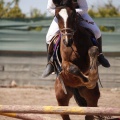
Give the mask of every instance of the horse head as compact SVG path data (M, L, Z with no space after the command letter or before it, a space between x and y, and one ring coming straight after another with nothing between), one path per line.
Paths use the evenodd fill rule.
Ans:
M65 2L61 5L63 6L56 7L55 16L57 17L58 23L58 24L62 38L64 44L68 47L72 45L73 41L73 37L76 30L76 13L75 9L74 9L72 4L69 3L69 4L66 2Z

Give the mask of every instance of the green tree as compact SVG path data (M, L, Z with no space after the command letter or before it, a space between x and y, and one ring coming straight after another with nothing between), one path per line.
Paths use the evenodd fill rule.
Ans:
M6 14L5 13L3 17L6 18L25 18L25 14L22 13L20 8L19 7L15 5L13 8L11 8Z
M15 2L15 6L18 6L20 0L14 0Z
M89 13L91 17L119 17L120 15L119 9L117 8L113 5L111 0L108 0L110 1L106 4L104 5L106 6L100 7L99 7L97 11L95 11L93 10L94 6L92 7L93 8L89 10Z
M25 18L25 13L24 15L19 7L19 0L14 0L11 2L9 2L5 4L6 3L2 1L4 0L0 0L0 18ZM11 7L13 4L14 2L14 6L12 7Z
M0 18L2 18L4 14L8 11L8 7L7 9L8 5L8 3L5 7L5 2L2 0L0 0Z
M31 9L30 14L31 16L29 17L33 18L44 17L46 16L46 13L42 14L41 11L35 8L33 9Z
M2 10L4 9L4 1L2 0L0 0L0 10ZM0 11L0 12L1 12L2 11Z
M19 1L21 0L14 0L11 2L9 2L5 3L4 0L0 0L0 18L26 18L26 15L22 13L22 12L19 6ZM31 14L30 18L45 17L46 15L46 13L43 13L42 15L41 11L35 8L36 9L32 9L30 12L30 16Z

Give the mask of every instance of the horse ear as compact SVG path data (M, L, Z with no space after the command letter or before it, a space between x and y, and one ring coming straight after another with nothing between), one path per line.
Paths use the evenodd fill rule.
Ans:
M60 6L63 0L53 0L53 4L54 3L56 7Z

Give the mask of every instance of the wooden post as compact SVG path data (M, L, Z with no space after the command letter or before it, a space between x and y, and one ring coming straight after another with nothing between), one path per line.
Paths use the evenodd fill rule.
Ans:
M120 116L120 108L116 108L110 107L112 108L98 107L78 107L62 106L31 106L15 105L1 105L0 108L0 113L26 113L31 114L29 113L39 114L37 113L42 114L67 114L82 115L107 115L116 116Z

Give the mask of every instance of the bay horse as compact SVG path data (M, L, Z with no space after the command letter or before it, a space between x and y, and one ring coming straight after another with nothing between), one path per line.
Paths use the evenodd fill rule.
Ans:
M97 59L99 52L98 47L94 46L92 41L91 40L91 36L93 35L84 28L79 25L80 23L78 15L75 10L73 6L74 5L67 4L69 5L65 5L57 7L56 7L55 11L55 15L58 21L58 24L61 36L60 45L61 65L61 70L57 78L56 77L55 88L56 98L59 106L68 106L70 98L74 95L75 98L79 106L97 107L98 102L100 95L99 87L97 82L99 77ZM86 115L84 120L93 120L95 116L90 115ZM70 120L70 119L69 115L65 115L63 114L61 115L63 120ZM62 78L62 83L61 81Z

